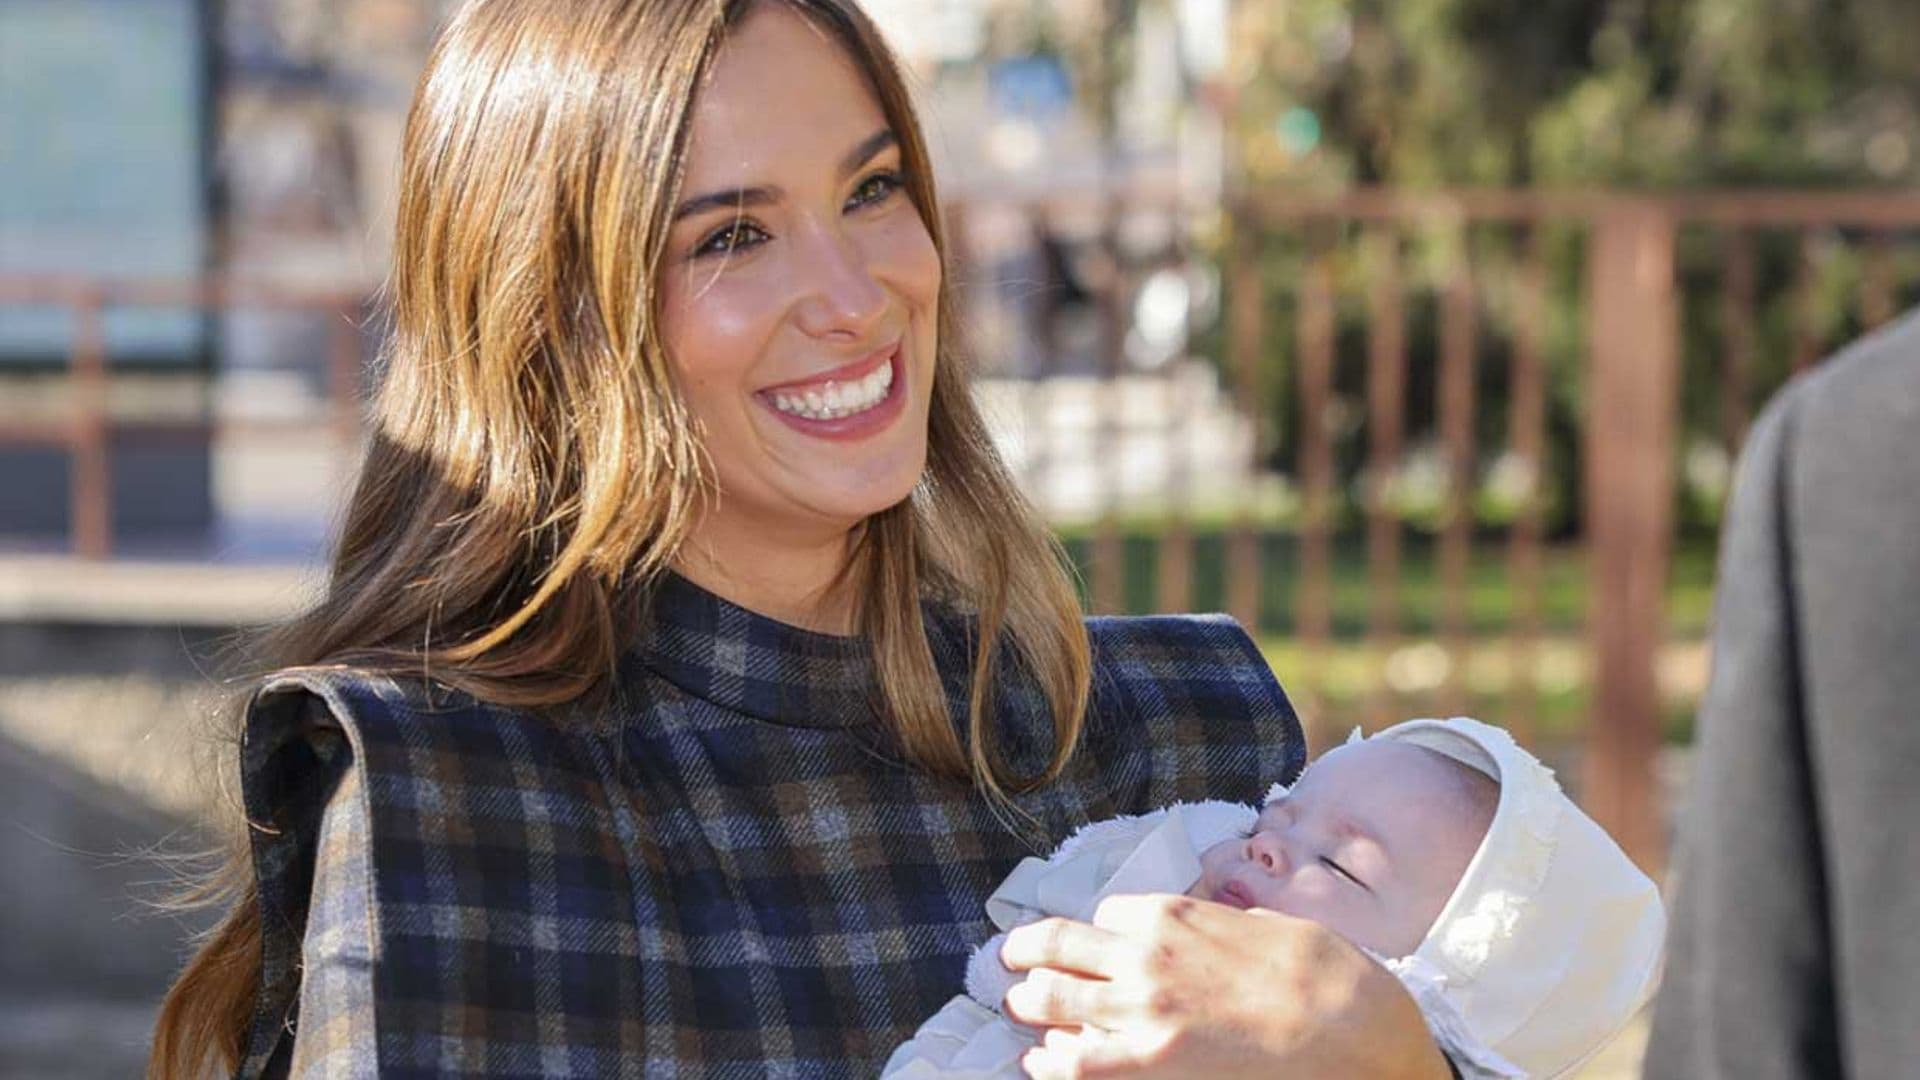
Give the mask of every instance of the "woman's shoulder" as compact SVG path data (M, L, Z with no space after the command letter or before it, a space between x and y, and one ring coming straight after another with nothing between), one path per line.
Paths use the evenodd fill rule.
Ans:
M1256 641L1234 618L1223 614L1099 616L1086 619L1093 659L1096 701L1101 693L1117 694L1139 707L1142 698L1163 708L1215 705L1233 710L1250 709L1298 727L1293 708Z
M243 729L241 765L243 795L255 820L276 818L289 801L303 801L349 766L380 781L368 786L377 802L387 796L407 803L430 791L438 799L489 785L540 787L554 792L596 783L602 768L595 754L579 745L578 731L535 711L494 705L430 679L370 670L349 665L318 665L280 670L262 679L248 704Z
M305 736L317 729L336 731L365 753L384 743L431 745L469 740L481 732L533 726L533 718L527 711L496 706L422 675L404 675L345 664L325 664L282 669L265 676L254 689L247 706L244 739L248 744Z
M357 740L409 739L434 741L459 740L481 733L525 729L530 734L541 731L593 729L590 714L557 724L554 710L514 706L485 701L464 690L423 673L404 673L340 663L285 668L266 675L254 687L247 708L249 733L264 722L283 726L291 714L342 729Z
M1124 775L1136 795L1123 801L1142 808L1209 798L1251 802L1275 780L1290 780L1304 764L1306 747L1297 713L1256 642L1237 621L1223 614L1088 618L1087 624L1093 655L1092 701L1087 735L1093 754Z
M1238 669L1250 663L1271 675L1256 642L1237 620L1227 614L1171 614L1136 616L1090 616L1084 619L1097 661L1141 663L1184 663L1194 666L1216 665Z

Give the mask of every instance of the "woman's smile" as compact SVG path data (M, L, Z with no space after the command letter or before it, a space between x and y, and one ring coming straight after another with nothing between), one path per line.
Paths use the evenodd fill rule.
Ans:
M903 362L902 342L898 340L862 359L809 378L784 383L758 391L756 396L783 422L805 434L825 439L848 440L864 438L889 427L902 413L910 377Z

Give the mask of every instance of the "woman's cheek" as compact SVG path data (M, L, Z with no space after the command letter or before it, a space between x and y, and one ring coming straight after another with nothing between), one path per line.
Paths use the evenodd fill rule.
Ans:
M939 254L933 243L931 235L914 212L909 210L892 216L875 231L868 254L871 264L880 269L880 275L891 282L895 290L916 307L929 307L937 302L942 276Z
M746 372L760 360L760 343L768 339L768 327L778 316L779 307L775 293L762 275L707 274L674 308L668 318L669 341L675 360L690 377L712 382L719 375Z

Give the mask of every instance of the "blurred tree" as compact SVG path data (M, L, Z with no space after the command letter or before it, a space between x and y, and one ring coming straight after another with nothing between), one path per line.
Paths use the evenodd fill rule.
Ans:
M1240 9L1236 132L1250 180L1331 184L1378 183L1409 185L1619 184L1655 187L1705 184L1846 185L1910 183L1920 171L1920 67L1913 64L1920 33L1910 0L1288 0L1243 0Z
M1233 135L1241 183L1250 189L1527 187L1661 189L1707 187L1900 188L1920 179L1920 26L1908 0L1238 0L1235 26ZM1858 331L1859 237L1778 233L1757 236L1754 399L1781 381L1809 332L1831 345ZM1698 229L1682 238L1683 347L1682 522L1711 527L1723 492L1715 462L1726 455L1716 360L1724 348L1722 236ZM1551 379L1549 472L1561 492L1556 528L1576 525L1581 371L1585 354L1583 250L1576 230L1552 229L1546 238L1552 278L1547 349ZM1485 321L1477 427L1485 476L1505 435L1504 355L1512 343L1510 292L1519 236L1488 226L1470 237ZM1462 253L1457 237L1442 229L1410 234L1409 421L1416 441L1433 433L1434 295ZM1356 403L1364 392L1364 311L1346 307L1336 391ZM1258 244L1263 275L1286 295L1297 279L1302 238L1281 232ZM1284 468L1297 450L1282 377L1277 384L1275 465ZM1291 355L1291 314L1281 305L1267 334L1271 364L1285 372ZM1364 289L1365 269L1342 256L1348 289ZM1357 442L1342 461L1344 474L1358 469ZM1899 275L1911 281L1915 269L1904 255Z

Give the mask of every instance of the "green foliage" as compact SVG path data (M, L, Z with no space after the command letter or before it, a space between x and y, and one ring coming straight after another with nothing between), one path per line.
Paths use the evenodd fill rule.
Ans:
M1516 629L1519 603L1501 534L1483 533L1475 539L1466 585L1465 610L1469 634L1499 642ZM1665 632L1678 641L1703 638L1710 612L1715 550L1712 537L1687 538L1673 551L1666 602ZM1433 635L1442 629L1445 600L1436 539L1414 532L1406 534L1395 597L1405 634ZM1284 635L1294 633L1300 570L1297 535L1288 529L1259 526L1260 612L1256 630ZM1363 537L1350 527L1334 537L1330 580L1334 637L1354 643L1365 639L1372 599ZM1544 628L1550 634L1577 635L1585 631L1590 586L1584 553L1573 546L1546 548L1542 574L1541 612ZM1133 614L1157 611L1163 553L1168 519L1121 522L1123 610ZM1188 583L1189 610L1223 611L1228 601L1228 527L1224 522L1191 522L1193 576ZM1084 589L1094 576L1095 526L1080 523L1056 529Z
M1241 7L1236 136L1250 180L1313 184L1642 186L1663 187L1719 184L1817 186L1898 185L1920 177L1919 24L1906 0L1251 0ZM1304 110L1318 121L1319 140L1311 147L1287 136Z

